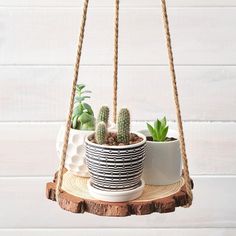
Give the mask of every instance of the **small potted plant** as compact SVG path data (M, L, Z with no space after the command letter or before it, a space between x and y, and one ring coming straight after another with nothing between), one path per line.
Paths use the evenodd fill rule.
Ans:
M182 172L182 167L181 156L178 138L168 137L169 126L168 128L166 118L165 116L162 120L156 120L153 126L147 123L147 130L139 131L147 136L147 143L146 158L144 164L143 178L146 184L153 185L165 185L172 184L178 182L181 176Z
M87 95L92 92L85 89L85 85L79 83L76 87L76 93L73 112L71 123L71 127L68 146L66 159L65 166L69 171L76 175L85 177L89 177L88 169L87 169L85 157L85 138L89 135L95 131L96 121L93 110L89 104L84 101L91 97ZM65 126L63 125L60 129L57 137L57 141L56 145L58 156L61 157L61 153L64 139ZM102 121L107 122L109 114L109 107L103 106L100 110L98 116L97 121Z
M88 186L89 191L92 196L100 200L114 202L119 202L126 201L138 198L142 193L144 186L144 182L141 178L145 156L146 137L143 134L134 132L130 133L130 112L126 109L121 109L118 116L117 131L108 131L106 123L102 121L97 124L95 132L86 138L86 161L89 171L91 177Z

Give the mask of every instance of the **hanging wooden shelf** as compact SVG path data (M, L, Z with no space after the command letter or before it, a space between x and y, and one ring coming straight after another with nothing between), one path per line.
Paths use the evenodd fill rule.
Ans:
M118 216L141 215L151 214L155 212L166 213L175 211L175 207L183 206L190 207L193 199L192 193L193 183L189 175L188 165L181 114L174 64L174 60L173 56L166 4L166 0L161 0L164 29L165 31L171 79L176 111L179 134L180 148L183 165L183 176L178 183L162 186L155 186L147 185L144 187L144 191L140 198L135 200L121 203L107 202L97 200L90 196L87 186L88 179L74 176L65 169L66 156L71 126L71 122L75 98L76 86L78 80L78 76L83 42L86 22L87 12L89 0L84 0L84 4L76 60L74 71L74 76L70 100L69 112L67 118L60 164L58 174L56 174L53 182L47 183L46 190L47 198L54 201L57 201L61 208L74 213L82 213L86 212L103 216ZM118 44L119 22L119 0L115 0L115 24L114 47L114 67L113 90L113 120L116 124L117 111L118 71Z
M62 191L59 196L59 204L62 209L75 213L82 213L86 212L102 216L117 216L122 217L132 215L144 215L153 213L157 212L162 213L167 213L175 211L175 208L186 205L188 203L187 198L187 194L185 185L183 177L177 184L161 186L156 186L146 185L143 193L141 197L135 200L121 203L107 202L97 200L91 197L88 192L87 185L88 178L84 178L75 176L71 174L65 170L64 173ZM56 173L53 182L47 183L46 188L46 192L47 198L51 200L56 201L56 194L55 196L56 188L57 175ZM193 189L193 183L191 180L192 184Z

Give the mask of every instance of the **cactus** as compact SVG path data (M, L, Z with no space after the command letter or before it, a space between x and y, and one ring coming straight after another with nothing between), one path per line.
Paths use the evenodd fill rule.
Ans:
M95 135L96 142L101 145L105 143L107 134L107 128L105 122L102 121L98 123L96 128Z
M120 110L118 117L118 126L117 141L121 143L128 144L129 144L130 136L130 114L128 109L123 108L123 109Z
M97 124L102 121L107 125L108 125L109 115L109 107L105 106L102 106L99 111L98 117L97 120Z

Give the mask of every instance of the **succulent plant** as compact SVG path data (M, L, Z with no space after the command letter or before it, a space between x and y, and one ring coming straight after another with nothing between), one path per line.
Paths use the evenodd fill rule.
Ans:
M105 143L107 134L107 127L105 123L106 122L101 121L97 124L95 134L95 139L97 143L101 145Z
M153 141L158 142L162 142L166 140L169 127L167 125L167 121L165 116L162 120L158 120L158 119L154 122L154 126L151 126L151 125L147 123L147 125L149 132L153 139Z
M130 114L128 109L124 108L120 110L118 117L118 127L117 138L118 142L126 144L129 144L130 136Z
M109 115L109 107L105 106L102 106L99 111L98 117L97 119L97 123L101 122L101 121L105 122L106 125L108 125Z
M85 95L91 93L91 91L85 90L84 91L85 85L81 84L78 84L76 87L76 94L75 99L73 112L72 117L72 127L73 129L84 130L94 130L95 128L95 120L94 113L90 105L84 102L87 98L91 98L89 97L91 96Z

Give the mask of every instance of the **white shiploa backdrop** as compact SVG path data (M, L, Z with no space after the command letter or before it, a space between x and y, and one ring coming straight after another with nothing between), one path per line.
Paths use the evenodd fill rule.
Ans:
M236 16L236 1L200 0L168 0L170 22L181 105L183 115L190 169L195 185L193 206L189 209L177 209L174 214L160 215L156 214L140 217L134 216L126 218L103 218L87 214L75 215L61 210L56 204L45 199L45 183L50 180L58 164L55 148L55 141L58 129L65 119L73 74L73 70L82 4L82 0L22 0L0 0L0 181L0 235L58 235L127 235L134 232L137 236L146 234L153 235L230 235L236 235L236 203L235 199L236 173L236 97L235 93L236 81L236 32L235 28ZM144 127L146 120L154 120L158 114L166 114L174 127L175 117L163 30L159 1L149 0L121 0L120 26L119 107L127 105L131 110L135 128ZM113 0L92 1L89 9L79 81L84 82L94 92L91 101L96 111L101 104L111 104L113 35Z

